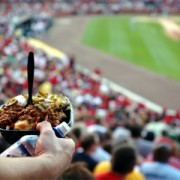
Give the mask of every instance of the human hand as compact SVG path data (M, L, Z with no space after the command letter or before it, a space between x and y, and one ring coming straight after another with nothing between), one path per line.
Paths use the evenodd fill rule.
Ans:
M50 164L55 164L52 166L59 166L60 168L60 164L64 166L61 166L65 169L67 165L71 162L71 159L75 149L75 144L73 140L68 138L57 138L52 128L51 124L47 121L42 121L44 122L39 123L36 128L40 131L40 135L37 142L35 150L35 155L41 157L48 157L50 161Z

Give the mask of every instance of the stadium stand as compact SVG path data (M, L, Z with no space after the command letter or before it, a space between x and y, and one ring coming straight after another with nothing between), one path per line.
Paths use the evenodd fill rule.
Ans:
M86 73L79 70L74 57L70 57L65 54L46 45L34 39L27 39L27 37L38 37L47 31L53 22L53 16L92 14L102 13L137 12L148 12L153 10L161 12L164 8L168 6L168 13L175 13L180 12L180 8L179 1L125 1L121 0L117 1L93 1L89 0L65 1L53 1L49 2L35 1L26 1L29 3L23 3L19 0L14 0L9 3L5 1L0 6L1 19L0 28L1 37L0 42L0 104L5 103L8 99L20 94L27 94L26 63L26 59L29 51L33 51L35 55L35 66L34 93L42 89L47 92L57 93L61 93L69 97L75 109L75 122L70 135L76 143L76 153L84 153L83 158L78 161L92 163L88 161L96 162L92 169L90 168L92 174L97 175L96 164L108 162L108 169L105 165L98 173L101 174L110 171L110 160L114 150L118 147L123 147L126 145L133 147L137 157L137 160L132 172L133 174L129 173L126 179L133 179L137 173L142 177L144 170L142 170L146 164L154 161L153 157L154 147L159 147L158 144L166 144L170 150L170 157L167 161L167 164L176 171L178 177L180 173L180 130L180 110L173 115L168 115L166 108L162 112L158 112L151 109L142 102L137 102L131 99L127 96L110 87L103 79L101 70L97 69L94 73ZM37 12L42 15L38 19L34 19ZM25 13L21 18L17 18L21 13ZM91 141L92 133L95 139ZM12 21L12 16L16 17ZM33 13L34 16L28 16ZM35 24L40 22L40 25Z

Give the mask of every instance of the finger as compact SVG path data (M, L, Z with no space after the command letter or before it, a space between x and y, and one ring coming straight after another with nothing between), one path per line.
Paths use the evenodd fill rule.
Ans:
M41 132L49 130L52 130L52 128L51 124L47 121L43 121L43 122L38 123L36 127L36 129L40 131Z

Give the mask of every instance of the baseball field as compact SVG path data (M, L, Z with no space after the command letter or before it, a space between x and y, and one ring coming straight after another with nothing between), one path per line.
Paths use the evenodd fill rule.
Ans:
M163 76L176 80L180 80L180 23L179 25L180 19L176 17L167 18L157 17L151 17L115 16L111 17L95 17L91 19L86 28L84 35L82 39L83 44L97 49L114 56L121 60L124 60L142 67L150 70Z

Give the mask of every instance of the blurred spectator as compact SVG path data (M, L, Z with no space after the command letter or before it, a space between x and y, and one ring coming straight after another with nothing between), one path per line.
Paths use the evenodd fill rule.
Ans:
M75 142L76 146L76 150L82 145L80 144L81 142L82 137L84 136L86 132L85 129L86 128L84 123L80 123L76 122L71 129L71 135L73 139Z
M108 129L104 126L100 118L95 118L94 122L95 123L87 127L88 132L92 132L91 133L95 132L99 134L101 135L99 136L102 136L106 133Z
M75 63L76 61L74 56L70 56L69 61L70 61L69 66L70 70L74 72L75 70Z
M98 161L99 162L109 160L111 159L111 154L103 148L111 139L111 134L110 134L107 132L106 132L102 134L97 133L97 134L99 137L99 144L95 151L91 154L91 158L92 157Z
M132 179L141 180L143 179L143 177L140 173L133 171L134 167L136 163L136 154L134 148L133 148L130 146L124 146L117 148L113 153L111 163L108 163L104 162L101 164L97 165L97 166L94 172L95 175L97 180L111 180L109 179L116 180L128 180ZM104 173L101 172L104 171ZM103 169L102 167L103 165ZM105 166L105 170L104 168Z
M109 152L108 152L103 148L106 144L107 143L111 140L111 133L109 129L104 126L101 119L99 118L95 118L94 123L95 124L90 125L87 127L87 131L91 133L96 133L99 137L99 144L95 152L93 152L91 156L99 162L101 161L110 160L111 158L111 156Z
M137 150L133 140L129 135L129 132L128 135L129 136L113 136L113 138L111 142L111 148L113 152L116 148L118 148L124 146L129 146L133 147L136 153L136 157L137 161L136 164L137 166L143 162L144 160L144 158L139 154L138 150ZM115 128L118 129L120 128ZM127 130L128 133L129 131Z
M142 135L143 139L145 139L145 140L153 142L155 140L155 136L154 132L145 130L143 130Z
M147 180L179 180L180 178L180 171L177 170L169 165L168 166L168 161L171 155L171 150L168 145L161 144L156 147L153 152L153 158L154 162L147 163L143 163L140 168L140 170L144 175L146 179Z
M126 138L130 138L131 136L131 132L127 129L124 127L119 127L115 128L112 134L113 138L114 139L118 139L116 138L120 139L121 137L121 139Z
M165 144L169 146L170 148L174 146L174 144L173 140L171 140L168 136L168 131L167 130L163 130L162 132L162 136L156 140L156 144Z
M142 128L138 125L133 125L131 126L130 127L131 135L133 139L133 141L138 152L143 158L146 158L148 154L149 155L152 151L154 146L154 143L146 140L141 137Z
M59 178L56 179L58 180L95 180L95 178L91 172L89 171L84 163L74 163L70 164L66 170L64 172Z
M96 150L98 146L99 140L97 135L93 134L87 134L83 137L82 138L80 142L81 148L77 149L73 157L72 162L84 162L86 163L89 170L92 171L93 171L94 167L98 164L98 161L92 157L91 158L92 152L93 154Z
M156 140L156 146L159 145L167 145L171 150L171 156L169 157L168 164L173 167L179 170L180 170L180 164L179 153L177 143L168 137L168 132L165 130L163 130L162 133L162 137ZM146 160L147 162L151 162L153 161L153 157L151 153L147 158Z
M170 133L171 129L170 126L167 124L163 122L159 121L160 122L151 122L146 124L144 128L145 130L153 132L155 135L155 139L161 137L163 129L164 130L169 131Z

